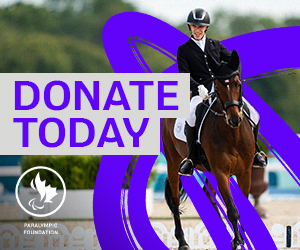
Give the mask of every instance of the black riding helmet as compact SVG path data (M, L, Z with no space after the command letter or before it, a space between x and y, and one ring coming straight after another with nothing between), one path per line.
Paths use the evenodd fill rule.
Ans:
M210 17L208 13L204 9L200 8L195 8L197 9L193 9L189 14L187 20L187 24L203 26L209 26L210 24ZM188 26L190 29L189 25Z

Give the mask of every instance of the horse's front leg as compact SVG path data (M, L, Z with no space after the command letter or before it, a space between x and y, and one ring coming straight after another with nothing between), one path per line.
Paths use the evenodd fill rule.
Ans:
M227 208L227 216L233 227L235 236L231 243L232 249L234 250L240 245L244 244L244 241L238 229L238 224L239 214L237 209L233 201L230 190L229 184L229 180L230 176L222 173L218 173L216 176L218 183L218 187Z
M249 167L247 171L246 171L241 175L237 175L237 181L240 188L243 193L246 196L247 200L250 192L251 184L251 167Z

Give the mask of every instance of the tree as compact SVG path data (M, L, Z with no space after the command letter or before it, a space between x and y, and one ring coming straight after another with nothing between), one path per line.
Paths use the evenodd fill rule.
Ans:
M284 21L284 26L300 26L300 18L289 18Z
M3 36L0 42L0 72L7 73L87 73L108 72L112 69L107 61L103 48L102 48L87 41L83 41L71 39L70 37L58 36L42 33L36 33L20 34L11 32L9 36Z
M298 68L287 73L280 73L268 78L263 78L253 81L248 84L276 113L286 122L295 133L300 133L299 124L300 120L300 116L298 111L300 108L299 95L300 97L300 71Z

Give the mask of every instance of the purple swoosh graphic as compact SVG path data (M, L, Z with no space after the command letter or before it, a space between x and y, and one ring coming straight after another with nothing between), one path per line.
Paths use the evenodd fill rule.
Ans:
M150 173L157 156L140 156L138 160L132 175L130 183L128 199L129 218L133 231L141 246L143 250L162 249L166 250L168 249L163 243L157 236L151 225L147 214L145 201L146 197L146 193L147 183ZM151 242L151 244L148 243Z
M98 238L102 249L117 249L132 250L133 248L125 231L122 219L121 208L120 204L121 200L121 194L123 181L131 156L104 156L101 161L94 189L93 206L94 221Z
M122 220L120 202L123 179L130 160L130 156L104 156L102 159L95 187L94 198L94 210L95 224L99 241L102 249L134 249L129 240L135 236L143 249L167 249L151 227L146 211L145 200L145 194L146 184L156 156L141 156L133 173L129 191L129 218L132 225L133 233L130 237L126 234ZM177 48L189 38L173 27L151 16L135 12L133 13L121 13L109 19L103 30L103 44L112 67L116 73L133 73L150 72L149 68L136 49L135 42L145 43L154 48L159 47L161 52L172 58L176 57ZM290 45L291 41L298 41L300 37L300 27L289 27L255 32L229 39L222 42L229 50L234 49L238 51L243 67L243 78L249 77L274 70L299 67L300 50L293 50L294 47ZM300 169L297 169L296 160L290 155L297 155L300 142L298 137L276 113L255 93L245 84L244 89L244 94L261 115L261 125L260 132L287 164L293 173L300 178ZM250 202L240 196L238 187L232 184L233 193L237 207L241 214L240 220L256 249L277 249L267 230L260 219L256 217L256 212ZM218 249L223 249L218 243L221 237L230 243L231 239L223 229L211 228L211 220L207 215L212 213L213 219L215 211L213 207L206 207L201 204L199 193L203 196L201 187L191 179L183 179L183 185L192 199L199 214L205 220L205 224ZM289 37L282 41L281 47L285 49L280 53L273 37ZM123 29L118 29L118 39L113 39L114 26L123 23ZM176 63L163 72L178 72ZM250 225L251 217L258 221L257 225ZM261 241L261 235L267 236ZM143 27L147 23L147 30ZM108 210L111 216L106 215ZM290 145L287 150L286 144Z
M182 184L185 190L188 194L192 201L196 209L212 238L217 249L231 250L231 241L232 239L223 222L220 218L217 212L199 184L195 177L193 176L191 177L181 177Z

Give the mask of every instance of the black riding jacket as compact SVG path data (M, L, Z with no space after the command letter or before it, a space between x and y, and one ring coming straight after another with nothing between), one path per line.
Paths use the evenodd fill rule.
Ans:
M214 57L216 61L220 63L222 61L228 62L230 58L231 54L218 40L211 39L206 37L204 53L201 49L191 38L185 43L178 47L177 54L177 60L178 68L180 73L190 73L190 89L192 92L192 96L198 95L198 85L203 84L209 91L212 86L212 82L213 72L209 68L206 57L208 52Z

